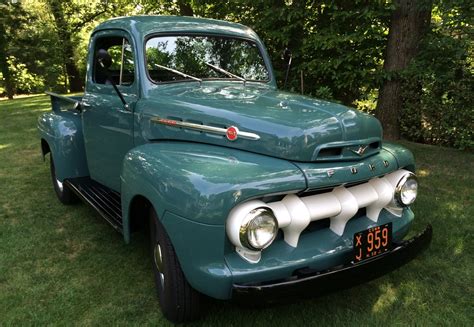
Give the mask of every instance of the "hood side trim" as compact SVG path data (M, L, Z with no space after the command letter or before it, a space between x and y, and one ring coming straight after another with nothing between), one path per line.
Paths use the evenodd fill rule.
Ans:
M168 126L187 129L195 130L219 135L226 136L229 141L233 141L240 137L241 138L251 140L259 140L260 136L257 134L249 132L241 131L235 126L230 126L227 128L223 128L212 126L193 123L162 118L157 116L152 118L151 117L151 122Z

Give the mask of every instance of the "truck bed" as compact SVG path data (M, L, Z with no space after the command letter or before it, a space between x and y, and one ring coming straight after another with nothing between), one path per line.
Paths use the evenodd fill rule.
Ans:
M77 110L81 111L81 104L83 96L82 95L68 96L61 95L53 92L44 92L49 95L50 95L51 98L52 110L56 112L64 110Z

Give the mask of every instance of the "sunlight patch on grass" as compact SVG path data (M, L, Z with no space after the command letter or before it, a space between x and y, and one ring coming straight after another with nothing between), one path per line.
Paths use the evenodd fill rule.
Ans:
M430 171L426 169L418 169L416 173L417 173L418 177L426 177L430 175Z
M389 310L392 305L397 301L397 292L396 290L391 283L386 283L388 284L384 284L379 287L382 293L379 297L375 303L372 308L372 312L375 313L380 313Z
M454 255L457 256L461 255L463 253L464 247L464 241L462 239L458 239L457 243L454 248Z
M447 203L446 204L446 208L452 211L456 211L461 209L462 207L459 203L455 202L449 202Z
M0 150L2 150L11 146L11 144L0 144Z
M38 94L25 94L15 95L13 100L9 99L6 97L0 97L0 101L13 101L19 99L30 98L44 96L44 94L42 93Z

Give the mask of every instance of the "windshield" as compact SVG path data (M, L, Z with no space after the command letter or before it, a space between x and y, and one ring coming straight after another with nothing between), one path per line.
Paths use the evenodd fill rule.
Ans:
M164 36L150 38L146 44L146 54L147 70L152 81L157 83L184 80L191 80L189 76L200 79L226 79L260 81L269 81L269 74L262 56L256 43L248 40L218 36Z

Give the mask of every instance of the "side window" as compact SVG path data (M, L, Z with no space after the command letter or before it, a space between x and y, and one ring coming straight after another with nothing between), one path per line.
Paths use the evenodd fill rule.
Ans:
M117 85L128 86L133 84L135 71L133 48L126 38L120 37L106 37L104 38L100 38L96 40L94 52L94 58L96 58L98 51L102 49L108 52L112 59L112 63L108 69L102 67L94 60L93 81L98 84L109 84L114 83Z

